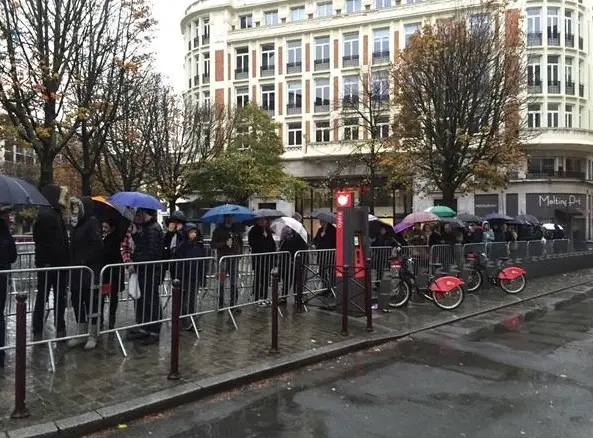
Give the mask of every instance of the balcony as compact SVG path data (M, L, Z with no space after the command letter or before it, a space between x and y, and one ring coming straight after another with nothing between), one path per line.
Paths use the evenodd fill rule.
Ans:
M552 81L554 82L548 82L548 94L560 94L561 90L561 83L557 81Z
M359 104L359 97L357 96L346 96L342 98L342 105L344 109L346 109L350 108L354 109L358 108Z
M528 33L527 38L527 45L530 46L541 46L542 44L542 33L540 32L534 32L532 33Z
M330 60L329 58L325 58L323 59L315 59L314 62L314 70L316 71L329 70L330 68Z
M270 117L274 117L275 115L275 109L274 107L262 106L262 110Z
M193 79L193 82L194 86L198 86L199 84L199 75L195 75Z
M314 113L326 113L330 111L330 104L329 100L317 99L316 98L314 105Z
M193 46L194 48L198 48L199 46L199 38L197 35L195 38L194 36L193 42Z
M302 63L301 61L297 61L295 62L288 62L286 65L286 74L294 74L301 73L302 71Z
M302 114L302 104L287 104L286 109L287 116L288 115L298 115Z
M358 67L359 65L359 55L350 55L346 56L343 56L343 66L344 68L353 67Z
M386 51L373 52L372 56L373 62L373 64L378 64L389 63L390 61L390 53L388 50Z
M580 50L584 50L584 42L583 37L579 37L579 48Z
M570 48L574 48L575 44L575 38L574 34L565 34L565 46Z
M548 46L560 46L560 37L558 33L548 33L548 35L547 42Z
M267 77L274 76L275 74L275 65L265 65L260 67L260 76L263 77Z
M237 68L239 69L235 69L235 79L238 80L243 79L247 79L249 73L247 68Z
M210 41L210 35L208 34L204 34L206 35L202 35L202 45L208 45Z
M565 94L570 95L575 95L575 84L573 81L569 81L565 83Z
M531 81L531 83L528 83L528 90L527 90L529 94L541 94L543 90L542 89L542 85L541 80L537 80L535 81Z
M208 74L202 74L202 83L204 84L208 84L210 81L210 75Z
M550 179L554 178L563 179L572 179L585 180L586 176L585 172L564 170L552 170L548 171L528 171L526 174L526 179Z
M584 97L584 88L585 90L584 84L579 84L579 97Z

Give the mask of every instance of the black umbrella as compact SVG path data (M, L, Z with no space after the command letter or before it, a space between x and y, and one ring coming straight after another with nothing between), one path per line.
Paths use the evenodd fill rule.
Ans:
M330 223L334 223L336 222L336 218L334 214L333 213L325 212L315 211L311 213L312 217L321 221L324 221Z
M540 221L535 216L527 214L523 214L525 215L518 215L515 219L519 221L523 221L528 223L532 225L536 225L540 224Z
M446 224L450 224L452 228L462 228L460 229L466 228L466 224L462 221L457 218L441 218L438 223Z
M514 220L513 218L504 214L500 213L491 213L483 217L484 220L490 222L495 221L510 222Z
M383 228L388 232L386 233L394 237L395 233L392 226L387 223L382 221L378 217L369 214L368 217L369 233L369 237L373 239L377 237L380 233L380 229Z
M480 223L482 222L481 218L476 215L467 213L459 213L455 218L463 222L470 223Z
M4 205L27 206L50 206L50 205L46 198L31 184L21 179L12 177L5 175L0 175L0 204Z
M267 218L274 219L282 217L286 217L286 214L285 214L281 211L273 209L259 209L254 211L254 215L255 214L257 218Z

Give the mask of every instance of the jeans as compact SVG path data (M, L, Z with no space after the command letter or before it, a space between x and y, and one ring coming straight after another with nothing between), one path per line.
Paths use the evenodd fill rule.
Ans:
M108 320L109 328L113 328L115 326L116 318L119 296L119 287L112 285L111 290L109 293L109 318ZM101 321L103 324L104 318L107 295L102 295L101 300Z
M38 272L37 279L37 287L38 291L36 297L33 315L33 334L42 334L44 325L45 306L49 298L50 289L53 289L54 297L54 324L58 332L65 330L65 310L67 306L67 295L68 275L68 271L44 271Z
M92 325L96 325L99 311L99 292L96 287L92 286L86 287L84 286L80 289L73 289L71 292L71 298L76 320L79 324L85 324L89 322L89 316Z
M136 302L136 322L142 324L162 319L162 310L159 292L159 287L161 283L161 276L160 267L148 265L141 265L137 267L138 282L140 287L141 297ZM154 335L159 335L161 327L160 321L155 323L143 326L143 329Z
M234 306L238 300L238 290L237 286L238 274L238 264L239 260L235 258L224 259L221 265L221 274L219 290L219 309L224 307L224 291L225 279L228 278L230 283L230 307Z
M270 284L270 277L273 263L270 255L265 255L261 256L256 256L252 266L253 267L254 275L253 288L256 301L264 300L268 300L268 292Z

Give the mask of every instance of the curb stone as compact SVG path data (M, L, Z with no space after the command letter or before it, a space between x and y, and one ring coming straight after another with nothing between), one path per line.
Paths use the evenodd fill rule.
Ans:
M516 314L523 320L533 319L548 312L583 300L593 293L593 283L588 281L584 283L568 286L515 302L457 317L453 319L402 332L394 332L368 334L355 338L346 338L341 342L319 347L312 351L300 352L253 366L165 389L149 395L140 397L75 416L25 428L13 430L5 433L7 438L50 437L76 437L116 426L124 422L136 419L148 414L176 407L185 403L196 401L225 390L256 381L309 365L389 342L408 337L415 334L470 319L476 320L483 316L491 316L509 307L524 308ZM485 326L467 330L464 337L478 338L504 328L504 322L499 319L487 321ZM550 302L534 307L525 304L545 297ZM580 286L584 290L572 293L563 293L571 289L578 289ZM549 296L554 294L562 295L557 300Z

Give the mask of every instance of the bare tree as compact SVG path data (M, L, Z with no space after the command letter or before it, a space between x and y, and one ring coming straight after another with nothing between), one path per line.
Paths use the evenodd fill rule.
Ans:
M523 48L518 12L505 10L503 5L491 3L478 11L459 11L455 17L425 26L422 31L411 37L408 46L396 61L392 73L395 89L394 102L399 110L394 125L394 141L393 170L396 175L413 176L423 191L441 190L444 204L454 207L456 193L502 187L508 182L508 173L522 157L521 146L524 141L520 122L525 82L525 70L522 64Z
M147 41L154 23L150 13L150 7L145 0L138 0L134 2L119 0L105 0L103 6L92 11L88 18L91 31L87 38L79 45L80 60L72 69L73 91L68 97L68 106L72 112L71 116L78 126L74 133L74 141L69 142L63 150L64 155L81 177L81 192L85 195L91 195L91 178L95 174L107 142L108 133L112 125L121 114L118 109L122 99L130 82L125 80L127 75L136 73L148 59Z
M355 75L344 77L344 89L341 101L338 108L342 125L344 146L349 149L349 153L337 162L337 168L333 176L334 178L341 174L346 168L356 166L364 169L364 183L368 186L370 199L369 210L374 215L376 190L384 173L385 158L392 150L392 146L389 141L392 110L389 81L389 72L387 66L383 68L373 68Z
M40 164L40 186L53 181L53 161L78 128L78 122L71 123L69 129L60 135L58 128L64 121L66 111L65 102L72 91L73 84L71 75L80 61L82 54L78 47L89 35L89 16L95 8L100 8L102 2L98 0L0 0L0 31L3 37L0 46L0 102L19 135L32 146L38 156Z

